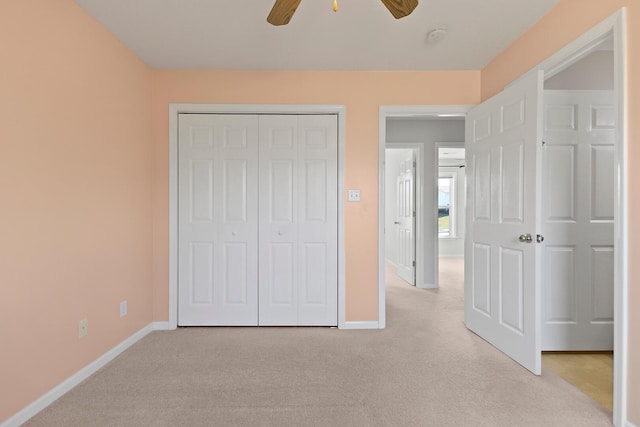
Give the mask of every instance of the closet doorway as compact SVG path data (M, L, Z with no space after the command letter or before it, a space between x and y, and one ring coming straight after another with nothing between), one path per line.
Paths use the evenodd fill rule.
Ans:
M177 324L181 326L257 325L334 326L338 324L339 243L338 220L338 119L336 114L186 114L178 114L177 166Z

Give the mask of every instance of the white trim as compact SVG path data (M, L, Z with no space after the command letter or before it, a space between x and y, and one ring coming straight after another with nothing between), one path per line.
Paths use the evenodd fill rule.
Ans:
M632 422L627 420L625 426L626 427L640 427L638 426L637 426L633 423Z
M618 121L616 140L617 190L614 197L617 210L614 214L615 219L614 226L615 233L614 252L614 260L616 272L614 283L614 305L615 309L614 334L614 390L613 419L615 423L627 420L628 412L628 383L627 379L628 367L628 263L628 222L627 213L629 196L628 187L627 163L628 141L627 125L628 121L627 111L626 72L626 10L622 9L611 18L611 24L614 36L614 91L616 98L616 109Z
M169 330L169 322L167 321L157 321L159 322L154 322L151 324L152 326L153 331L158 331Z
M386 115L383 111L384 107L380 107L379 112L379 144L378 151L379 161L378 167L379 171L378 188L378 327L383 330L386 326L386 299L385 276L385 267L384 263L385 253L385 187L386 183L385 170L386 129Z
M384 172L385 164L386 132L386 119L390 117L426 117L437 118L439 114L455 114L463 118L471 107L467 105L462 105L418 106L379 106L379 145L378 149L379 157L378 167L379 171L378 204L378 310L379 328L382 329L386 326L386 301L385 268L384 264L385 256L384 232L385 220L385 190L385 176ZM424 236L417 236L416 243L420 238L424 239ZM419 256L416 250L416 258Z
M339 329L349 330L353 330L374 329L380 329L379 322L375 321L346 321L343 326Z
M40 397L5 421L0 426L1 427L17 427L26 422L89 377L95 373L130 347L154 330L151 323L138 331L68 378Z
M424 161L424 143L394 142L385 145L385 149L410 149L414 151L414 156L416 164L415 171L414 201L416 212L414 237L415 251L415 259L416 263L415 270L415 282L416 286L424 281L424 264L422 261L424 257L424 237L423 228L424 226L423 213L424 206L423 201L423 187L425 170ZM382 277L385 276L383 264ZM386 203L386 194L384 194L384 203ZM383 240L385 232L383 222ZM383 190L387 186L384 183ZM396 263L392 264L396 267Z
M392 266L392 267L397 268L397 264L388 258L385 258L385 263L387 263Z
M177 176L178 164L178 113L265 114L336 114L338 122L338 320L338 327L344 329L346 322L345 256L344 233L344 175L346 136L346 110L344 105L281 105L259 104L192 104L170 103L169 108L169 308L168 330L177 328L177 317L178 301L177 297L178 283L177 253L178 243L177 225L178 217L178 180Z
M178 295L178 198L178 115L182 108L178 105L169 104L169 111L169 207L169 302L168 308L169 314L168 325L170 330L177 329Z
M424 289L438 289L440 285L436 284L428 284L424 283L426 284L417 284L417 288Z

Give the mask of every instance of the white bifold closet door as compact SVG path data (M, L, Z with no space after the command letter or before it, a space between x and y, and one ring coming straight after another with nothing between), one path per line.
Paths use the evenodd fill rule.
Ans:
M337 121L335 116L317 115L302 115L274 116L262 115L260 119L260 200L259 247L260 279L259 308L261 325L337 325Z
M258 199L258 116L227 115L179 114L178 169L179 216L178 239L178 325L183 326L228 325L258 325Z
M182 326L252 325L337 325L337 118L333 115L245 115L181 114L179 120L179 225L178 324Z

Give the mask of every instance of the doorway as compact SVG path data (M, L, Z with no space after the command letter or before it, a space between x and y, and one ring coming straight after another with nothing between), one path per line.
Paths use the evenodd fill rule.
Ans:
M604 40L613 35L614 55L613 108L609 109L610 119L614 125L614 149L600 158L613 157L613 167L605 182L613 175L613 191L609 190L613 208L613 228L613 251L605 247L603 252L613 253L603 257L602 264L607 256L613 273L614 363L614 425L625 419L626 401L625 370L627 341L624 334L628 320L626 301L628 287L627 280L627 230L625 213L627 186L625 158L624 67L624 9L586 33L509 85L500 93L476 107L467 116L470 137L466 142L471 146L488 148L485 152L474 152L474 167L480 176L476 177L469 171L470 180L481 189L477 194L471 191L469 200L479 203L479 207L470 206L478 223L476 229L484 231L486 227L481 222L494 224L505 223L506 227L498 227L487 236L483 235L471 242L480 265L467 280L466 300L471 300L473 305L466 307L465 314L470 313L473 329L479 335L537 374L541 372L542 317L541 282L544 278L540 263L544 237L538 230L542 230L542 197L538 156L544 148L542 135L543 91L543 77L549 78L566 69L588 55ZM494 221L486 208L491 206L482 196L495 181L500 199L509 196L514 209L506 215L500 211L500 221ZM523 149L503 154L512 158L494 168L496 162L488 163L490 154L499 152L507 141L506 136L491 140L492 130L511 133L508 138L519 143ZM489 272L490 248L500 248L493 258L513 262L501 262L496 266L511 279L501 282L490 278L496 276L484 272ZM505 304L505 298L499 298L499 306L489 306L489 286L482 287L485 277L488 284L490 280L492 295L508 293L512 299L520 304ZM507 339L509 328L524 337L529 330L529 337L513 347L513 340ZM521 175L522 179L505 179L499 168L503 165ZM490 120L499 115L503 125L497 128ZM491 237L501 232L507 240L496 242ZM518 220L521 212L527 212L531 221ZM485 310L487 322L474 314ZM531 201L531 197L538 200L528 207L522 204ZM528 185L529 190L527 197L514 197L524 193ZM509 287L495 287L509 282L516 285ZM522 135L513 135L516 129L523 129ZM500 207L511 208L497 198ZM597 116L600 112L593 109L590 114ZM496 315L488 314L491 308ZM517 170L523 166L522 173Z
M380 274L384 277L387 266L395 271L398 267L395 261L398 256L397 244L393 240L399 241L398 235L401 224L394 224L401 221L398 212L398 174L401 169L406 171L411 163L406 161L413 155L415 166L414 191L409 192L414 196L415 226L415 286L424 289L437 289L439 285L438 263L439 259L437 190L439 161L438 156L438 147L464 147L464 115L465 107L458 107L454 109L441 106L442 110L425 111L423 114L399 115L392 114L384 118L385 140L381 153L382 169L384 173L384 179L380 186L381 201L384 211L384 225L381 232L385 242ZM465 195L463 190L459 195Z
M169 267L169 316L168 329L176 329L178 324L178 301L179 265L178 237L179 219L178 210L179 206L178 151L179 128L178 123L181 114L261 115L294 115L303 115L307 116L324 115L333 116L337 126L336 156L337 160L336 181L337 195L344 194L345 134L345 106L334 105L330 106L316 105L277 105L183 104L169 104L169 244L170 248ZM337 289L332 292L336 297L337 310L332 310L334 319L337 315L337 324L339 328L363 328L358 322L347 322L345 318L345 258L344 235L344 204L345 200L341 197L337 197L335 202L337 206L337 230L334 234L337 240L337 260L336 264ZM309 142L319 148L322 138L313 137ZM365 327L371 327L368 323Z
M614 290L614 214L616 127L614 99L614 65L613 34L609 35L599 42L580 60L544 81L544 146L542 150L542 182L543 188L542 233L545 238L542 261L543 276L542 287L542 336L543 366L557 373L612 411L613 404Z
M416 204L416 185L417 154L418 148L386 148L385 183L386 201L385 208L386 217L385 232L385 261L389 269L394 270L396 275L405 282L412 286L416 286L416 218L418 210Z
M538 65L530 72L508 85L507 89L529 78L534 70L542 72L548 78L566 68L588 54L591 48L609 35L613 33L614 55L614 109L616 113L616 146L614 153L616 176L616 187L614 195L614 289L614 394L613 417L614 424L618 425L626 420L627 398L626 378L627 372L627 337L625 333L628 323L628 308L626 304L628 291L627 221L625 208L628 183L624 154L626 150L624 77L625 37L625 13L622 9L583 34ZM380 171L383 171L386 118L395 115L405 115L430 114L457 112L467 113L471 108L467 107L406 106L402 107L380 107ZM384 305L384 269L381 267L379 285L379 311L381 320L385 318ZM383 258L384 241L380 238L379 242L381 266ZM384 201L382 196L379 207L380 219L384 219L383 205ZM480 126L475 129L480 138L488 128ZM516 239L522 238L526 244L530 236L524 235L515 235ZM519 114L516 110L507 119L517 119ZM385 234L381 220L379 232L381 237ZM536 236L531 236L532 241L536 240ZM542 88L541 79L538 87ZM382 187L379 194L383 194Z
M438 246L438 284L447 283L446 276L453 274L460 274L463 278L464 272L464 244L466 213L466 198L465 153L464 142L436 144L437 156L438 163L436 172L437 198L436 206L437 212L437 235L436 239Z

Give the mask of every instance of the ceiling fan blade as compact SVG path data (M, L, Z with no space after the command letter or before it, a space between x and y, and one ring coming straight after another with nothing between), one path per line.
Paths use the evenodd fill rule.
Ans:
M395 18L398 19L402 18L411 14L418 4L418 0L382 0L382 2Z
M269 23L275 26L285 25L289 23L297 8L301 1L302 0L276 0L276 1L267 19Z

